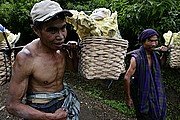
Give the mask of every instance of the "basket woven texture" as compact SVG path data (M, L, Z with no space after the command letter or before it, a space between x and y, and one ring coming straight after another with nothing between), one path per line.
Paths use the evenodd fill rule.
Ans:
M169 64L171 68L180 68L180 45L173 45L172 44L170 53L169 58Z
M7 55L2 52L0 52L0 84L4 84L3 83L10 80L11 70L11 65L10 60ZM4 48L6 45L5 43L1 42L0 43L0 49ZM13 61L15 59L13 58L14 54L12 52L11 59Z
M79 74L88 79L105 79L118 80L120 75L120 74L125 72L125 64L124 60L126 55L128 45L128 41L123 39L114 39L102 36L94 36L90 37L87 37L84 39L80 41L81 50L79 66Z

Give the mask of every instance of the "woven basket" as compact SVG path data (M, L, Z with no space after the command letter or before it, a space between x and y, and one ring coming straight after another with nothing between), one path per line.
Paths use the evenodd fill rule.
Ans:
M118 80L120 75L120 74L125 72L125 63L124 61L127 50L128 45L128 41L123 39L114 39L102 36L95 36L91 37L87 37L84 39L80 41L81 50L79 66L79 74L88 79L105 79Z
M180 68L180 45L171 45L171 49L169 57L169 64L171 68Z
M3 52L0 52L0 83L1 85L9 81L10 80L11 70L11 64L10 60L7 55ZM5 43L1 42L0 43L0 49L2 49L7 45ZM11 57L11 61L14 61L14 53L12 53Z

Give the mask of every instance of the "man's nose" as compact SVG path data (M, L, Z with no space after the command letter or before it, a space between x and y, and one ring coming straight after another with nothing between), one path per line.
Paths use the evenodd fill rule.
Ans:
M156 41L152 41L151 43L152 45L156 45Z
M61 32L63 31L58 31L56 37L58 39L63 39L64 37L63 33Z

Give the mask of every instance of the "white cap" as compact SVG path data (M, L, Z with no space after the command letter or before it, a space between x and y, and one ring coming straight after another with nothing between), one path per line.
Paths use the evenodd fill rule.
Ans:
M71 18L72 14L71 12L67 10L63 10L57 2L49 0L44 0L40 2L35 4L31 10L30 14L34 23L36 21L42 22L50 20L51 18L60 13L62 13L66 16L70 16Z

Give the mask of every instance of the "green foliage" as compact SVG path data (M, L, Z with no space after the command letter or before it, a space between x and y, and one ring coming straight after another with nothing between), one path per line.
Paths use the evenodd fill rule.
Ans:
M179 92L180 94L180 80L179 82L180 76L180 70L178 69L174 69L166 67L162 71L163 80L165 85L167 95L170 95L168 96L167 97L168 100L167 105L168 116L167 120L170 120L175 119L179 117L180 119L180 115L176 114L180 112L180 109L179 96L174 95L172 92L173 91L178 94Z
M131 109L127 108L126 104L123 102L112 100L104 100L104 102L113 108L124 114L131 116L135 116L135 111L132 107Z
M33 33L30 26L31 22L31 18L29 14L31 9L35 2L39 1L41 0L21 0L17 1L13 0L4 0L4 3L2 4L0 4L0 12L1 24L6 28L10 30L11 32L16 33L20 32L21 34L21 39L19 40L19 44L26 44L32 40L33 34Z
M121 34L123 38L128 40L130 44L129 45L129 49L135 49L137 43L136 40L141 31L147 28L152 28L158 31L160 34L161 43L165 42L164 41L161 35L169 30L176 32L180 31L180 1L178 0L130 0L92 0L68 0L70 1L62 0L54 0L59 2L62 7L66 9L71 9L81 11L91 11L90 14L94 10L98 8L103 8L101 7L107 8L113 11L118 11L118 23ZM1 22L6 28L10 29L13 33L21 32L22 34L21 38L26 40L19 44L26 44L35 37L30 27L31 21L31 17L30 19L29 13L33 5L40 0L17 0L19 1L11 0L2 0L0 3L0 14Z
M91 0L89 1L82 1L84 2L80 1L75 3L69 2L68 2L66 7L68 8L66 9L71 9L81 11L92 11L98 8L109 8L109 10L111 5L109 0L105 1L106 0Z
M118 15L118 22L119 26L122 36L130 42L130 47L133 48L136 42L136 39L140 33L142 31L147 28L152 28L156 30L160 33L160 37L162 44L164 41L162 35L169 30L170 30L174 32L178 32L180 27L179 20L179 14L180 12L178 7L179 3L178 1L164 0L159 1L151 0L134 0L130 2L124 1L126 2L119 3L118 1L114 1L113 6L114 4L113 8L117 9L119 14Z
M166 85L167 89L172 89L176 91L178 93L180 93L180 79L179 81L180 77L179 79L180 75L180 69L165 68L162 70L163 79Z
M117 11L118 13L118 23L121 34L123 38L128 40L129 42L129 49L136 49L137 45L138 45L137 40L136 40L140 33L142 31L147 28L152 28L158 31L160 35L160 44L163 44L164 42L162 35L169 30L173 31L171 32L176 32L180 31L180 1L176 0L172 1L172 0L124 0L106 0L108 1L100 0L91 0L87 1L78 1L74 3L72 2L67 2L66 5L67 9L75 9L79 11L92 11L97 8L104 7L109 9L113 11Z

